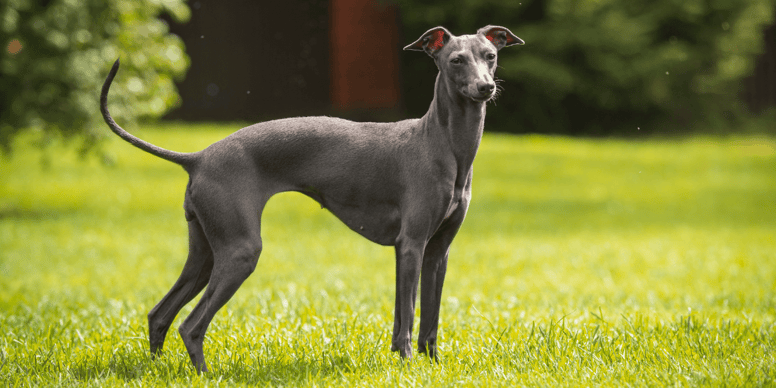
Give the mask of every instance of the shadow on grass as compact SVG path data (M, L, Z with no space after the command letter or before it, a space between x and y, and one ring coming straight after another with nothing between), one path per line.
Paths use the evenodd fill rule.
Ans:
M114 351L110 354L102 354L93 350L79 359L74 360L68 369L72 379L81 383L87 383L115 379L128 383L142 383L146 380L190 383L196 381L228 382L249 385L296 385L310 381L331 381L356 372L358 368L355 361L348 355L323 354L316 358L308 357L297 358L283 357L273 357L268 360L263 356L252 357L248 359L234 358L227 360L212 360L208 365L210 371L198 376L190 362L188 355L181 352L164 352L155 360L143 350L132 345L131 349ZM375 361L371 372L378 371L379 362Z
M330 381L356 372L357 368L356 364L352 358L346 355L337 355L329 354L313 359L307 358L285 359L273 359L268 362L262 360L257 364L240 366L236 365L228 365L226 370L220 370L216 369L210 378L217 380L224 378L236 383L252 385L257 383L283 386L294 385L308 381Z

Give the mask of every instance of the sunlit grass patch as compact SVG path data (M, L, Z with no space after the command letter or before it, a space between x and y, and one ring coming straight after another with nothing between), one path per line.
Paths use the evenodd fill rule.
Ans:
M182 168L143 153L114 138L104 148L116 163L105 167L96 159L80 161L72 150L53 146L47 167L33 149L21 147L12 160L0 160L0 380L6 385L161 385L184 386L225 385L357 386L670 385L774 385L776 326L776 140L762 137L700 137L671 140L578 139L490 134L485 136L475 166L474 197L467 219L452 248L441 313L438 366L421 357L403 363L389 349L393 321L394 253L360 238L306 196L286 193L271 200L263 217L264 250L256 271L213 321L204 345L211 372L197 377L175 329L193 306L186 306L170 330L163 355L153 361L148 354L146 314L175 281L186 257L186 227L181 204L187 177ZM185 151L201 149L239 126L167 124L139 131L140 136L166 148Z

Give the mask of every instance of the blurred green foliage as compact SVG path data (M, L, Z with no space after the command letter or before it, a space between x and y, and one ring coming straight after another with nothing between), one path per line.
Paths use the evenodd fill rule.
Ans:
M116 80L111 90L111 102L121 102L110 109L115 119L130 125L141 117L159 117L180 100L172 78L183 76L189 64L182 41L176 36L169 34L167 24L157 17L164 12L175 20L186 21L191 12L183 0L43 0L4 0L0 5L0 42L3 46L0 60L0 149L10 153L13 138L22 131L30 129L40 131L39 144L45 144L55 137L82 138L84 150L89 149L104 134L99 113L100 87L112 62L122 56L122 77Z
M497 74L506 89L497 102L498 108L489 110L489 123L525 132L561 132L575 134L606 134L622 130L647 132L659 123L671 123L674 130L699 124L712 127L742 116L743 108L737 97L741 79L751 73L754 59L763 49L763 29L773 22L775 1L771 0L603 0L589 1L567 0L437 0L433 1L399 0L407 41L432 26L445 24L454 34L468 34L487 24L504 25L525 40L526 46L501 50ZM405 71L405 85L415 85L419 82L417 72ZM405 67L416 67L415 62L429 59L405 55ZM422 105L408 96L408 106Z

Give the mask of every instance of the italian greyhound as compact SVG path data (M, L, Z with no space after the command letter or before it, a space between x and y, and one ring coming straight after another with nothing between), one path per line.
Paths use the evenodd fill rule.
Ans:
M189 232L189 254L181 274L170 290L148 314L150 349L152 356L161 351L167 332L179 310L207 286L199 302L178 329L197 373L207 370L203 349L204 335L215 314L228 301L255 268L262 248L260 217L266 203L274 194L289 191L301 192L321 204L354 231L375 243L395 247L396 261L395 315L391 351L398 351L404 360L412 357L411 339L417 291L420 282L421 310L418 351L437 361L437 333L440 303L450 244L463 222L471 198L472 166L483 132L486 103L495 97L497 86L494 80L498 49L524 42L505 27L487 26L470 35L455 36L443 27L432 28L403 50L425 51L435 62L439 70L429 111L421 118L389 123L359 123L331 117L304 117L275 120L246 127L198 152L181 153L163 149L129 134L112 120L107 108L107 95L120 63L116 60L103 86L100 100L103 117L112 131L127 142L158 157L181 165L190 174L183 204Z

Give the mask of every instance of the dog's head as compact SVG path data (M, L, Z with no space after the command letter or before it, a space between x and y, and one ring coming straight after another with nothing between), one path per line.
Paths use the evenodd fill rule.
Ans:
M448 83L463 97L480 102L488 101L496 95L496 85L494 79L498 50L511 45L521 45L525 42L504 27L489 25L478 30L476 34L455 36L443 27L435 27L426 32L417 40L403 49L410 50L423 51L432 57Z

